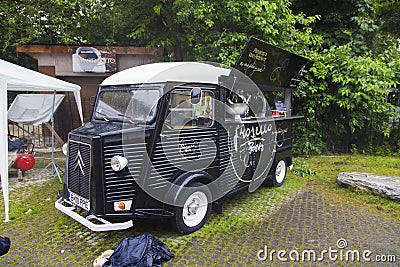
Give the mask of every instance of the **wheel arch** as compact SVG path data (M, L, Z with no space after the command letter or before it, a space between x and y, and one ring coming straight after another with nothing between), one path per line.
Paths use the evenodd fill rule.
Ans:
M188 172L185 172L180 175L173 181L171 186L166 195L166 203L170 203L177 204L177 199L178 197L181 193L184 188L195 182L199 182L205 185L206 185L212 182L213 180L212 176L208 173L204 171L192 171Z

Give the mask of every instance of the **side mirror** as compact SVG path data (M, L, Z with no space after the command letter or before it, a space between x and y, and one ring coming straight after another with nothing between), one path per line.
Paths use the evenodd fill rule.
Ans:
M201 88L193 88L191 91L190 95L191 97L191 104L198 104L200 102L202 94L202 92Z

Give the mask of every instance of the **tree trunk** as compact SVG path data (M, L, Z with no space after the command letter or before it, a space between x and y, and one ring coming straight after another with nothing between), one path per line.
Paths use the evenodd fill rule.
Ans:
M178 40L174 46L174 55L175 61L183 61L183 56L181 42L179 41Z

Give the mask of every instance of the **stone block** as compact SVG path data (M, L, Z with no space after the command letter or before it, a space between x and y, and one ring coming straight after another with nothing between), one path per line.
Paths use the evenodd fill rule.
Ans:
M343 186L348 186L372 192L373 193L387 198L396 200L400 202L400 177L385 176L381 175L365 173L355 172L343 172L338 175L337 180L338 183Z

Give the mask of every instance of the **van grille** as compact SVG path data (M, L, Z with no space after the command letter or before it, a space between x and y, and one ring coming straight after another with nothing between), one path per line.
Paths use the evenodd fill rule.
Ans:
M133 144L110 143L104 146L104 154L103 161L105 182L105 194L107 203L111 203L116 201L129 200L133 200L135 196L136 192L135 180L139 180L143 166L144 155L145 151L145 145L139 143ZM118 155L128 158L128 167L118 172L112 170L110 163L112 157Z
M83 197L89 200L90 192L90 182L91 160L91 148L90 144L80 142L72 140L70 140L69 143L68 168L68 176L67 180L68 188L70 191Z

